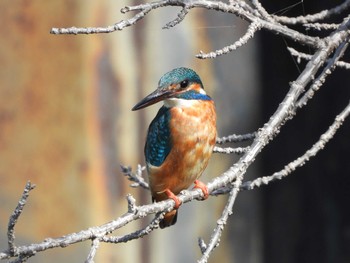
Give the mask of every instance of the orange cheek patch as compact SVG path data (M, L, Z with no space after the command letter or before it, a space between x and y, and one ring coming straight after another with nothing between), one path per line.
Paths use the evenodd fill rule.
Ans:
M200 85L200 84L195 83L195 84L190 85L189 89L187 90L194 90L198 92L199 94L201 90L202 89Z

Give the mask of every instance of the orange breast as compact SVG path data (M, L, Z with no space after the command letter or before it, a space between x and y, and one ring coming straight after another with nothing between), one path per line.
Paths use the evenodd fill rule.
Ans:
M171 108L171 119L170 124L172 147L169 154L161 166L157 167L150 165L148 167L149 178L152 195L157 201L167 199L167 197L163 192L167 189L171 190L175 195L188 188L203 172L207 165L216 141L216 118L215 107L213 101L196 101L194 105L190 107L186 107L182 108L176 107Z

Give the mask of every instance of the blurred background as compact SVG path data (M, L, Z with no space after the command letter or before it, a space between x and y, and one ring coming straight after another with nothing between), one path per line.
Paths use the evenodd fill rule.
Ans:
M7 248L6 232L8 219L16 205L28 179L38 187L33 191L16 227L16 243L21 245L39 242L48 237L57 237L108 222L126 212L125 194L131 193L140 205L151 202L149 193L142 189L129 188L130 182L120 173L120 164L129 165L135 169L139 163L144 165L143 150L144 140L148 125L161 105L156 105L138 112L131 112L132 106L156 88L158 80L166 72L178 66L192 67L201 77L207 92L214 98L217 108L219 136L253 132L265 123L288 91L288 83L297 77L304 64L297 65L286 49L290 41L263 31L246 45L235 52L212 60L199 60L194 57L201 49L205 52L221 48L232 43L245 33L247 23L230 15L202 10L192 10L182 23L170 30L161 30L162 26L177 16L178 8L166 8L154 11L136 25L108 35L87 35L69 36L48 34L52 27L69 27L106 26L130 17L134 13L122 14L118 11L126 5L137 4L141 2L128 0L116 1L67 1L14 0L0 2L1 32L0 49L0 246L2 251ZM350 262L350 211L349 122L346 122L326 148L312 161L284 180L256 190L240 193L220 245L213 254L209 262L291 262ZM102 244L97 253L96 262L195 262L200 256L196 238L201 237L208 241L227 199L223 196L211 198L205 202L192 202L181 207L177 224L173 227L156 231L142 239L119 245ZM349 72L339 69L328 79L326 84L305 109L282 129L281 133L263 152L249 170L246 180L275 172L310 148L349 101ZM268 11L291 16L315 12L332 7L342 1L307 1L301 3L294 1L273 2L261 1ZM28 262L83 262L88 254L90 242L44 252L32 258ZM215 154L202 179L206 182L225 171L238 157ZM148 217L114 233L121 235L145 226L153 217Z

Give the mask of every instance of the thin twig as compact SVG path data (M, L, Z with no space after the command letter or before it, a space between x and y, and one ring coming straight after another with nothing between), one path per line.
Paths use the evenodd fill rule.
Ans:
M226 143L232 143L245 141L249 140L253 140L256 136L256 133L254 132L252 133L251 133L240 135L233 134L225 137L218 138L216 139L216 143L220 145Z
M29 261L27 260L36 254L32 253L31 254L21 255L19 255L17 259L11 261L8 263L23 263Z
M213 150L214 153L219 153L230 154L234 153L237 154L241 154L246 153L249 149L249 147L238 147L234 148L230 147L223 147L215 146Z
M253 21L249 26L245 34L238 40L234 43L221 49L207 53L202 52L201 50L200 53L196 55L196 57L202 59L213 58L229 53L246 44L250 39L254 37L255 33L261 29L261 26L259 22L257 22Z
M346 0L346 1L339 5L333 8L324 10L320 12L310 15L309 15L294 17L279 16L275 15L273 16L275 20L281 23L286 24L301 24L312 23L318 21L323 20L337 14L339 14L350 8L350 0Z
M238 4L227 4L220 1L198 0L194 0L184 3L184 0L162 0L158 1L134 6L128 6L122 9L122 13L133 11L139 11L136 15L129 19L123 20L110 26L92 28L94 27L82 28L73 27L69 28L52 28L50 32L52 34L83 34L110 33L133 25L143 18L152 10L167 6L173 6L186 7L186 9L199 8L203 8L211 10L215 10L221 12L234 14L253 24L252 28L256 27L265 29L276 34L280 35L298 42L304 45L307 45L316 48L324 47L325 43L319 38L306 35L280 24L273 20L262 18L254 12L250 12L247 4L243 5L244 2L240 1L234 1ZM241 41L248 41L244 39L237 42L237 47L239 47ZM175 23L181 20L183 14L182 13ZM236 48L231 45L229 49ZM249 34L247 34L245 38L249 38ZM198 56L203 57L200 53Z
M252 4L256 9L261 16L266 19L270 21L273 21L273 18L272 17L261 4L258 0L250 0L250 1Z
M198 245L200 249L202 254L205 253L205 252L207 248L207 246L204 240L202 239L204 238L199 237L198 240Z
M101 239L102 242L111 243L125 243L135 239L137 239L149 234L154 230L158 228L159 228L159 224L160 222L164 217L164 212L161 212L156 214L155 218L144 228L136 231L132 233L124 235L125 236L103 236Z
M245 12L251 13L255 15L260 16L259 12L256 10L246 2L243 0L232 0L231 2L230 0L230 5L235 6L239 9L241 9Z
M339 60L343 55L349 44L348 41L349 37L348 36L347 40L342 43L339 46L334 53L333 57L332 58L327 60L327 64L326 66L321 73L313 82L310 87L301 98L297 101L296 105L299 109L300 108L306 105L309 99L313 97L314 93L322 86L325 81L326 77L334 70L336 65Z
M34 189L35 185L28 181L25 187L22 195L14 211L10 217L9 219L8 226L8 230L7 234L8 240L8 250L11 255L13 255L16 253L15 238L15 226L21 214L29 196L30 191Z
M133 187L139 187L139 186L147 190L149 190L149 186L148 184L143 177L142 174L145 169L145 166L138 165L136 173L132 172L132 171L131 167L121 165L121 170L122 172L128 179L129 180L133 182L130 186Z
M228 185L213 191L211 193L212 196L216 196L228 194L231 190L233 186L232 185Z
M213 232L213 233L208 244L204 246L204 242L203 240L199 243L200 247L201 250L203 254L201 258L198 262L199 263L206 263L208 260L210 255L214 249L218 246L219 246L220 238L226 224L229 216L232 215L232 209L239 191L239 188L241 183L240 179L237 179L237 180L234 184L232 189L231 189L229 197L225 207L220 218L220 219L217 220L217 225Z
M184 20L185 16L188 14L189 10L188 8L184 7L183 7L179 13L178 12L177 18L172 21L168 22L163 28L164 29L169 29L175 26Z
M153 8L148 6L131 18L126 20L121 20L120 22L116 23L113 25L105 27L91 27L79 28L75 27L63 28L52 28L50 32L52 34L75 34L73 35L82 34L92 34L107 33L111 33L115 31L119 31L127 27L131 26L135 24L141 19L145 17L152 9Z
M307 23L302 25L309 30L311 29L319 31L326 30L336 30L339 26L341 24L337 24L321 23Z
M126 199L127 199L128 207L128 213L132 213L133 214L137 212L136 200L135 199L131 194L127 194Z
M297 62L300 63L301 61L301 59L310 60L312 57L313 56L299 51L298 51L291 47L287 47L288 51L292 54L291 55L296 57L297 58ZM335 65L338 67L343 68L349 70L350 68L350 63L349 63L342 61L336 61ZM328 59L327 62L329 61Z
M94 258L97 252L97 248L98 249L100 244L100 240L98 238L94 238L92 241L91 248L87 258L85 262L86 263L94 263Z

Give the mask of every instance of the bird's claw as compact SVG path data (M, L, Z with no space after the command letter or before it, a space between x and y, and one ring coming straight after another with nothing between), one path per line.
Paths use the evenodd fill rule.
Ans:
M206 184L205 184L202 182L198 180L195 180L194 183L195 184L194 188L198 188L202 190L204 197L203 195L203 200L206 200L209 196L208 188L207 188Z
M167 189L164 192L170 200L171 199L174 200L175 204L174 209L178 209L182 203L181 201L171 190Z

